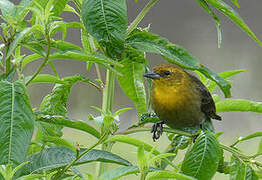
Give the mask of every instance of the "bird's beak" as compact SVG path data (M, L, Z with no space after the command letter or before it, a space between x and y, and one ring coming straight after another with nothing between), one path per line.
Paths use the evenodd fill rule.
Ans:
M142 75L145 77L153 79L160 79L160 75L156 73L152 72L153 73L149 73Z

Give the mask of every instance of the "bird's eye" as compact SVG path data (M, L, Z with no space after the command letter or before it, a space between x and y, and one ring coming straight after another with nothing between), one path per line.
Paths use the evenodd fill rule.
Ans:
M164 71L164 75L167 76L171 74L171 72L169 71Z

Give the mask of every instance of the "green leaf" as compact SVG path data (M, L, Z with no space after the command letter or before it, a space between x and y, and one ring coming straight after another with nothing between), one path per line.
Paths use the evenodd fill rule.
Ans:
M228 100L218 101L216 104L216 108L217 112L229 112L234 111L249 112L253 112L262 113L262 102L256 102L248 100L240 99L232 99Z
M114 54L119 53L120 55L124 46L124 42L126 37L127 21L127 15L126 0L84 0L82 4L82 13L81 15L85 26L88 33L92 35L97 41L105 47L110 57L114 57Z
M76 153L76 146L73 145L73 144L66 140L62 138L53 136L44 136L43 138L43 142L46 143L48 142L51 143L55 144L57 147L65 147L70 149L74 152Z
M47 113L51 115L58 115L65 116L66 112L67 112L66 107L67 100L71 90L72 86L77 82L83 80L83 77L79 75L75 75L75 76L68 77L63 79L64 84L56 84L51 94L49 94L45 97L44 98L40 106L40 111L42 111Z
M22 46L38 54L43 57L47 56L46 55L46 53L44 48L43 45L42 47L40 43L36 41L32 41L32 42L23 43Z
M166 171L162 170L164 171L158 171L149 173L147 176L146 180L152 180L167 179L172 178L170 179L186 180L196 180L195 178L185 175L181 173L176 172Z
M33 54L26 56L22 61L21 65L21 69L25 69L24 68L27 64L40 58L42 58L42 56L38 54Z
M57 77L49 74L38 74L30 83L30 84L39 83L53 83L64 84L66 83ZM32 77L30 76L29 75L28 80Z
M152 146L142 141L132 137L124 135L117 135L112 137L105 141L108 142L112 142L117 141L115 142L120 142L132 145L137 147L142 146L144 146L144 150L150 152L153 148ZM157 155L161 153L155 149L154 149L152 153L155 155Z
M262 153L262 139L260 139L259 146L258 147L257 154Z
M255 172L250 165L247 165L246 170L245 180L259 180L259 179Z
M34 128L34 116L29 102L29 98L24 84L19 81L12 83L5 81L0 81L0 117L1 121L0 126L0 144L3 144L0 147L0 164L6 164L13 163L15 166L19 164L24 161L26 156L27 152L32 136Z
M11 2L7 0L0 0L0 7L3 18L8 22L10 22L7 20L11 20L8 18L14 18L16 13L16 9L14 4Z
M62 13L66 5L69 0L58 0L54 1L53 7L54 6L52 10L53 14L53 15L58 16Z
M38 121L44 122L46 123L53 124L75 129L86 132L92 135L97 138L100 138L100 133L94 128L86 123L86 122L78 120L79 121L76 121L66 118L62 116L53 115L38 115L36 119Z
M219 72L219 76L223 77L222 78L226 79L237 74L242 73L240 72L244 72L247 70L230 70L232 71L228 71L220 73ZM217 85L214 81L210 81L209 85L208 86L208 90L211 92L215 89Z
M139 167L137 166L125 166L127 167L122 167L115 169L104 172L98 179L109 180L116 180L124 176L128 176L127 175L139 173Z
M261 46L262 46L262 43L255 35L245 23L238 13L230 6L221 0L206 0L206 2L207 2L218 10L223 14L233 21L236 24L252 38Z
M7 52L6 58L9 58L14 50L18 44L19 43L20 43L27 34L32 31L32 28L30 27L28 27L26 28L22 31L17 34L14 38L14 39L11 43Z
M231 159L231 164L232 164L230 172L230 180L245 180L245 178L247 167L246 163L245 163L241 160L238 158L234 156L232 156Z
M207 3L206 0L197 0L197 1L202 8L209 14L212 16L214 21L215 21L217 29L218 43L217 41L218 45L218 47L219 49L221 44L222 38L222 37L220 25L221 25L220 20L213 11Z
M85 54L77 52L69 51L61 53L55 53L51 55L50 55L49 59L51 60L62 59L66 59L73 60L77 61L94 62L103 66L111 70L115 71L109 64L119 66L119 65L121 66L118 62L114 61L111 59L107 58L107 57L100 54ZM115 72L119 74L117 71Z
M239 8L240 8L239 3L238 5L238 0L230 0Z
M54 0L54 2L52 4L52 12L54 16L59 16L61 14L65 7L68 1L69 0ZM34 0L44 8L46 8L47 3L48 5L49 0Z
M52 42L52 47L55 48L61 52L59 53L71 51L80 52L80 53L82 52L82 48L76 45L69 42L64 41L60 40L57 41L56 40L53 44Z
M50 148L44 149L41 153L37 153L29 157L28 160L31 162L24 166L22 173L24 175L32 173L42 172L45 170L56 169L54 168L62 167L66 165L75 159L76 153L75 153L71 150L67 148L61 147L52 147L54 148ZM100 150L97 150L93 149L86 154L78 160L75 164L76 165L84 164L89 163L94 161L98 161L108 163L112 163L126 166L130 166L131 164L130 162L126 160L115 154L108 152ZM84 150L86 149L80 149L80 155Z
M118 75L117 78L119 84L121 88L124 92L132 101L135 105L139 116L144 113L146 112L146 95L145 88L143 82L143 75L145 67L144 62L145 62L144 55L143 53L135 51L136 50L132 50L128 52L127 57L126 59L123 59L120 63L124 66L115 68L123 75Z
M208 78L216 82L220 87L224 93L226 97L230 97L230 90L231 86L228 82L212 71L206 67L200 64L196 58L194 57L187 51L182 47L175 44L170 43L167 39L159 36L158 35L147 32L134 32L136 33L132 33L130 37L128 38L126 43L132 47L143 52L148 52L160 54L162 56L169 62L175 64L177 64L182 67L185 68L198 71L205 75Z
M222 155L222 152L218 143L213 133L207 131L205 132L201 132L201 133L196 140L191 150L188 151L183 161L181 170L184 174L197 178L197 179L206 180L212 179L217 170L219 161Z

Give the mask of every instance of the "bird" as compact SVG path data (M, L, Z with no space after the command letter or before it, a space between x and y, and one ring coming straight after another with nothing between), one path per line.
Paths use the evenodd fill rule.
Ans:
M162 133L163 124L165 124L172 128L179 129L183 128L192 127L199 125L202 130L202 124L206 118L221 120L222 118L216 114L216 109L214 101L210 93L204 84L195 76L186 71L177 65L173 64L160 64L153 67L153 72L148 73L143 75L144 77L152 79L153 87L152 85L151 94L152 108L160 120L160 122L156 123L152 126L153 139L154 141L160 137Z

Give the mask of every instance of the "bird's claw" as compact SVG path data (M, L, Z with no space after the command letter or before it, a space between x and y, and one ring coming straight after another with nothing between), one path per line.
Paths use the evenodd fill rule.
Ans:
M153 133L153 137L152 135L153 141L154 141L158 139L159 139L163 132L163 126L164 122L157 122L159 123L155 123L152 127L151 133Z

